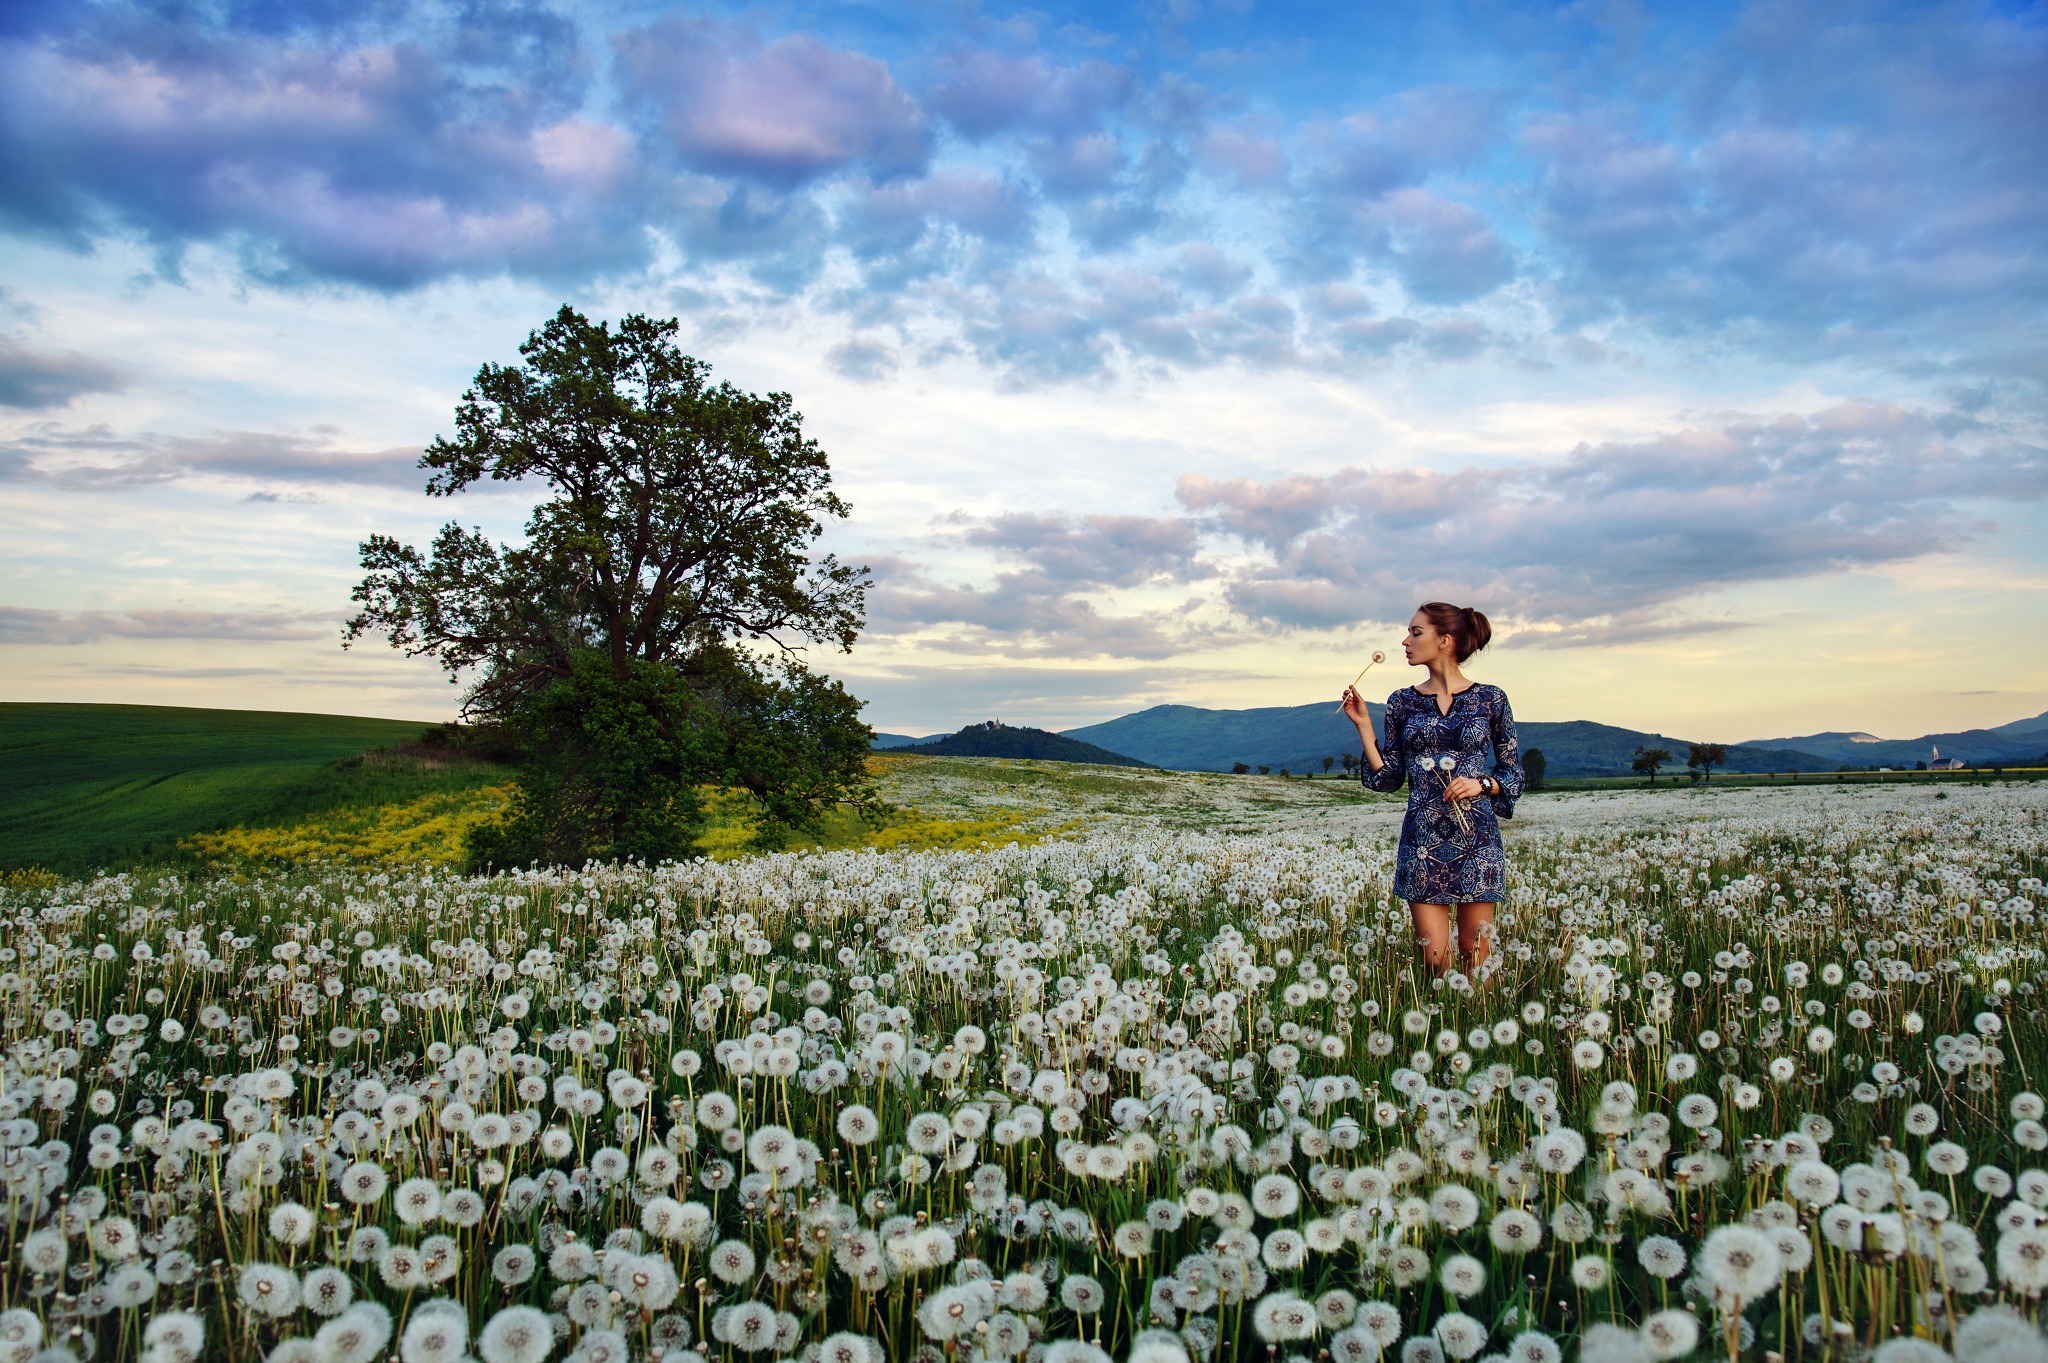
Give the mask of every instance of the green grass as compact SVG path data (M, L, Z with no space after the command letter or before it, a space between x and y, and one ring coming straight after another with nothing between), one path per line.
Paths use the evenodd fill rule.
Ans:
M362 755L418 739L427 723L342 716L144 706L0 703L0 871L33 865L75 873L144 856L165 856L183 836L238 825L273 825L345 805L390 802L504 778L501 770L470 762L453 763L380 753Z
M151 860L186 860L178 844L195 834L233 828L289 828L341 809L404 805L428 795L465 791L510 779L509 769L414 744L429 724L343 716L110 705L0 704L0 873L35 866L71 874ZM886 799L898 808L875 830L845 811L833 812L814 836L793 838L790 846L968 847L1061 835L1104 818L1156 820L1169 827L1249 830L1275 819L1314 817L1321 808L1382 802L1342 773L1258 777L999 759L877 754ZM1767 785L1978 784L1999 778L1987 772L1923 773L1763 776L1715 773L1711 789ZM743 799L729 795L715 799L703 846L718 856L741 852L748 841ZM1641 777L1554 779L1544 789L1559 793L1643 789ZM1676 793L1693 788L1681 773L1666 773L1656 788ZM2030 781L2048 771L2007 768L2003 780Z

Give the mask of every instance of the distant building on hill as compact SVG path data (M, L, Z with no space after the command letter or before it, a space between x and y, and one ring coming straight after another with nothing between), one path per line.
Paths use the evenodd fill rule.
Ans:
M1928 769L1933 771L1960 770L1964 769L1966 765L1962 760L1955 758L1944 758L1940 755L1938 745L1934 745L1932 755L1928 763Z

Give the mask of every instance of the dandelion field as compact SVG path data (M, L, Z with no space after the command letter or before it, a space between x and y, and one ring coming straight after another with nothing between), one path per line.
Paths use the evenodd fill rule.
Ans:
M2048 792L2016 788L1758 792L1691 819L1596 804L1515 830L1497 950L1478 978L1418 976L1382 814L1237 833L1127 821L1088 836L969 850L835 851L467 879L442 868L331 862L197 874L148 871L0 888L1 1360L121 1358L413 1363L674 1360L1354 1360L1635 1363L1700 1356L1892 1363L2042 1363L2048 1264L2043 895Z

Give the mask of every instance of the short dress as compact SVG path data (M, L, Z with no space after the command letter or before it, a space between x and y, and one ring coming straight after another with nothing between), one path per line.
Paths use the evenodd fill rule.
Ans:
M1368 789L1391 794L1407 779L1411 792L1398 848L1395 892L1407 901L1438 904L1497 903L1504 898L1506 862L1497 820L1510 817L1524 787L1515 726L1507 697L1499 687L1481 683L1454 694L1448 713L1440 714L1436 699L1407 686L1390 695L1385 709L1380 771L1361 765L1362 782ZM1460 776L1484 776L1499 782L1499 794L1466 801L1463 827L1443 797L1448 783Z

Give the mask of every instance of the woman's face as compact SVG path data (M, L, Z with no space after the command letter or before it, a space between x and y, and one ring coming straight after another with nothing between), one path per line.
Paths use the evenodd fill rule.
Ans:
M1426 614L1418 610L1410 620L1402 646L1406 660L1411 665L1426 666L1443 657L1454 657L1454 640L1449 636L1439 633Z

